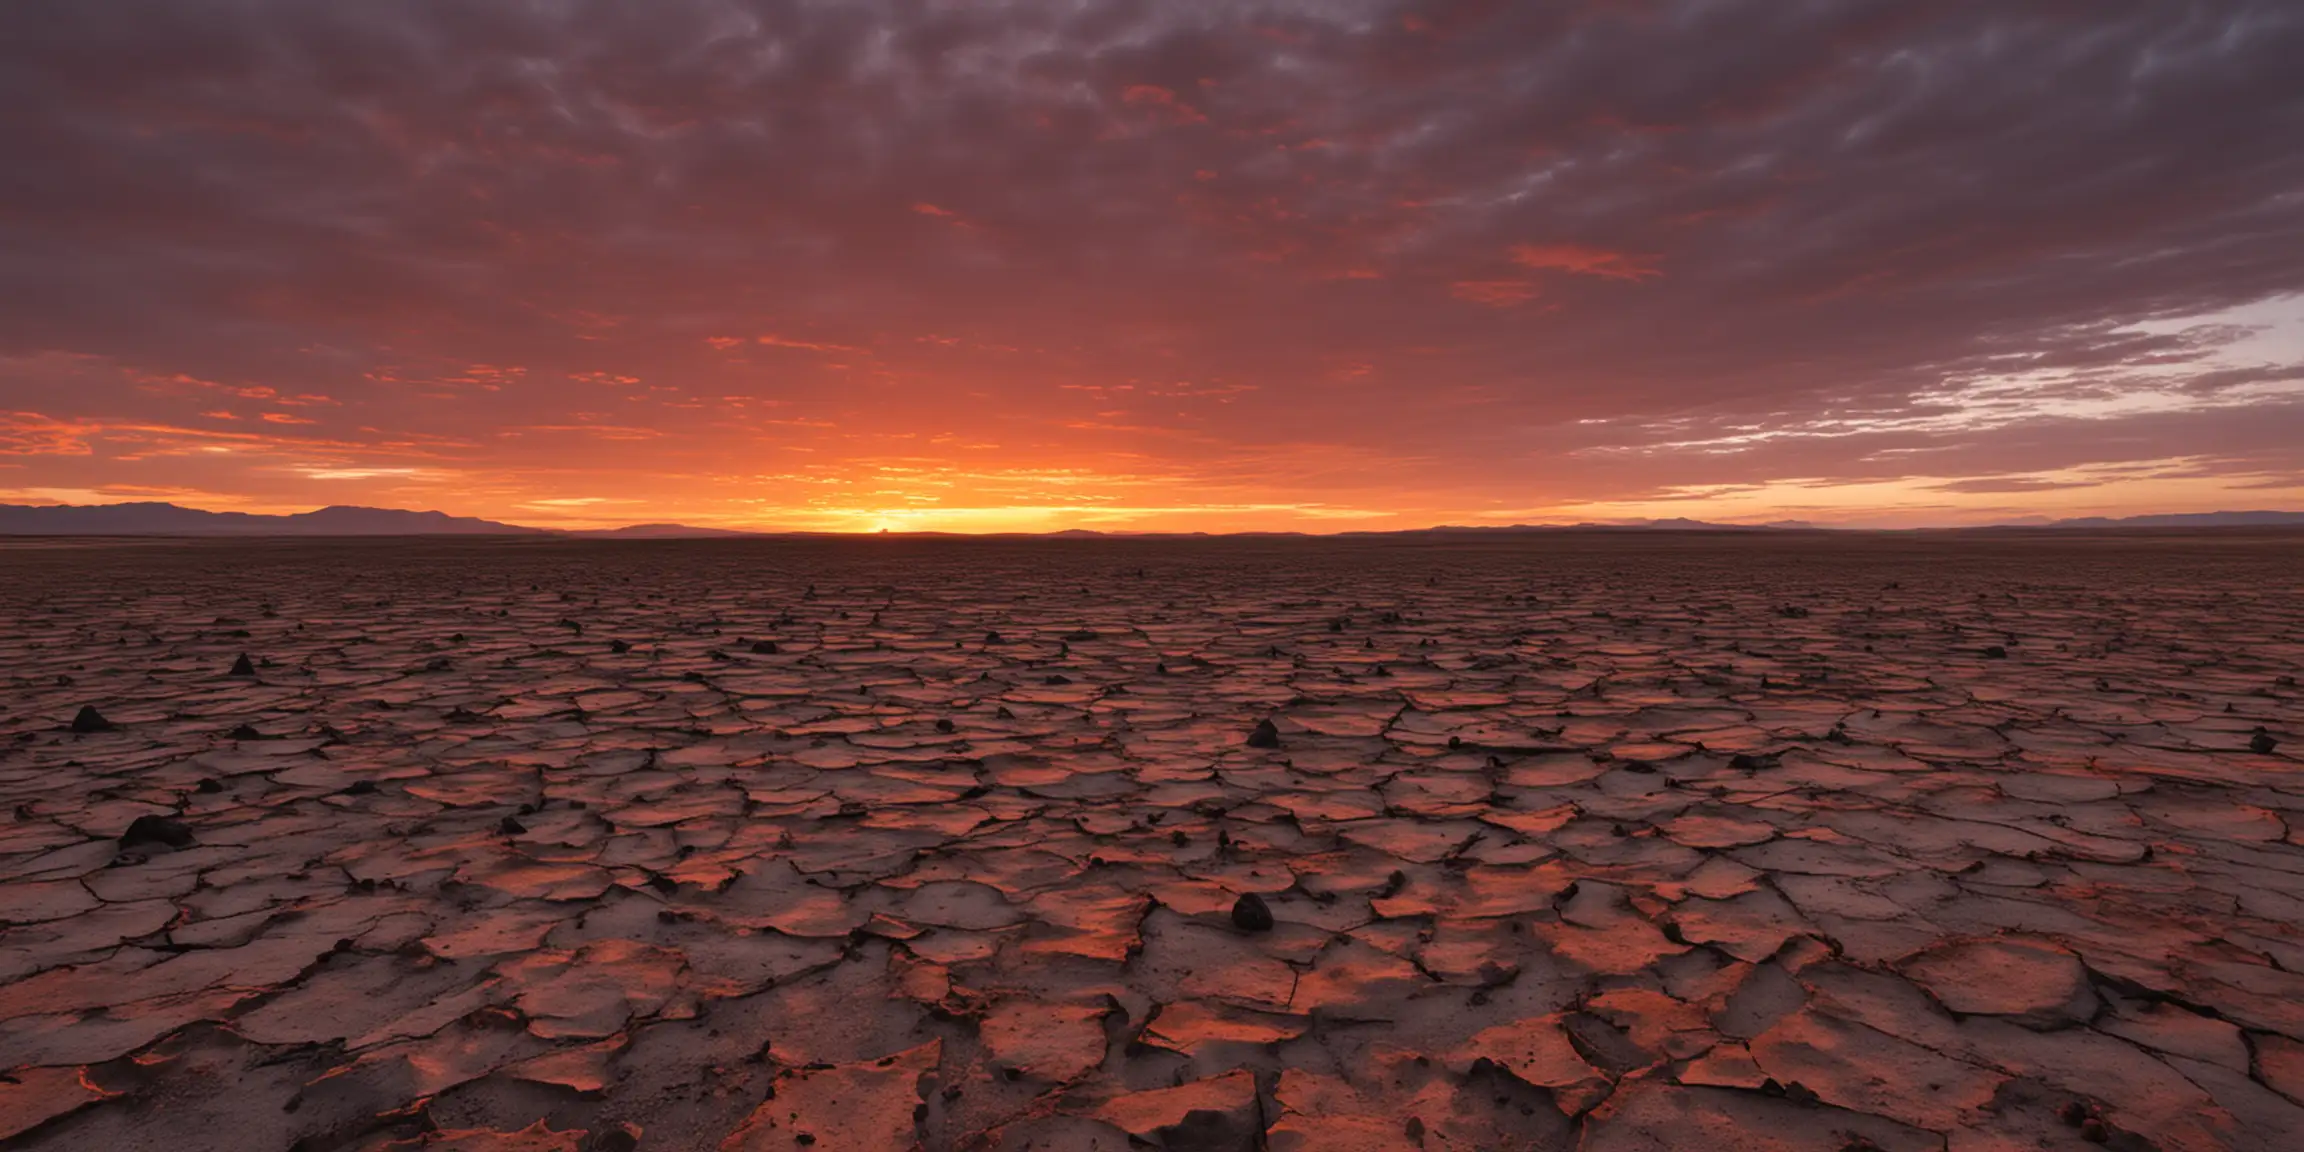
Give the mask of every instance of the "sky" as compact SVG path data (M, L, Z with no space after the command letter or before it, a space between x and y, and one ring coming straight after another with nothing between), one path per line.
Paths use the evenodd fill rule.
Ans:
M265 513L367 503L570 528L641 522L813 530L1349 530L1668 517L1896 526L2304 505L2304 5L2284 0L485 0L7 0L0 15L0 502L155 501Z

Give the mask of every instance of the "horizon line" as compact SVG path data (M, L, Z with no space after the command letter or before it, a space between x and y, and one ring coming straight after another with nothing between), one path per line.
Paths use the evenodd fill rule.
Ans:
M1290 528L1206 530L1072 527L981 531L931 528L738 528L658 520L589 527L528 524L438 510L331 504L300 512L216 511L160 500L125 500L108 503L0 503L0 512L31 516L142 508L156 514L219 518L233 524L267 520L306 523L330 513L415 518L443 523L443 530L394 531L386 524L357 531L295 530L202 531L196 526L113 526L82 523L74 531L42 532L41 525L0 523L0 535L23 537L266 538L500 536L534 534L581 538L907 537L1028 538L1079 536L1114 537L1273 537L1340 538L1451 533L1474 534L1557 531L1898 533L2123 527L2138 529L2304 527L2304 511L2262 509L2065 517L2025 514L2009 520L1960 524L1871 525L1815 522L1792 517L1760 522L1702 520L1685 517L1479 524L1445 522L1413 527L1349 528L1325 531Z

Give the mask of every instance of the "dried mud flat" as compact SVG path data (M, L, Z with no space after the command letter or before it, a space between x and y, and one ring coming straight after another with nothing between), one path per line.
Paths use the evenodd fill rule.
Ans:
M0 557L0 1146L12 1149L1110 1149L1940 1149L2304 1147L2303 537L2268 534L1861 537L1593 534L1485 544L1247 541L12 544Z

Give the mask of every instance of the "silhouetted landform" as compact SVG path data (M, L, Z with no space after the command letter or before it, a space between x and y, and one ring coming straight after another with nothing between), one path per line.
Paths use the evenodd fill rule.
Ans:
M484 535L567 536L601 539L660 539L848 536L854 533L720 529L669 523L646 523L607 529L551 529L424 511L334 505L305 513L278 515L205 511L159 501L108 505L0 505L0 536L279 536L304 537ZM1693 531L1702 532L1851 531L1796 519L1751 525L1668 518L1638 521L1490 526L1445 525L1411 530L1347 531L1332 535L1349 538L1474 536L1489 537L1579 531ZM1981 527L2059 529L2253 527L2304 526L2304 511L2248 511L2051 520L2035 518ZM1220 536L1287 538L1314 535L1290 531L1230 533L1102 531L1076 528L1048 533L1002 533L989 535L1055 538L1193 539ZM940 532L881 533L886 536L931 537L971 535Z
M152 502L108 505L67 505L45 506L0 505L0 535L241 536L548 535L546 530L439 513L336 505L305 513L273 515L198 510L169 503Z
M2186 514L2160 514L2115 518L2095 517L2055 520L2045 526L2054 528L2158 528L2181 527L2255 527L2304 525L2304 511L2245 511Z

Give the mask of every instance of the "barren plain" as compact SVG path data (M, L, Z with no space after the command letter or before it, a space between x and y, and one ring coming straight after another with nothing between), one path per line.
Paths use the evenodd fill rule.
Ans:
M50 1150L1124 1149L1451 1150L2299 1149L2304 1138L2304 535L2273 533L1691 534L1622 532L1484 539L10 542L0 560L0 1148Z

